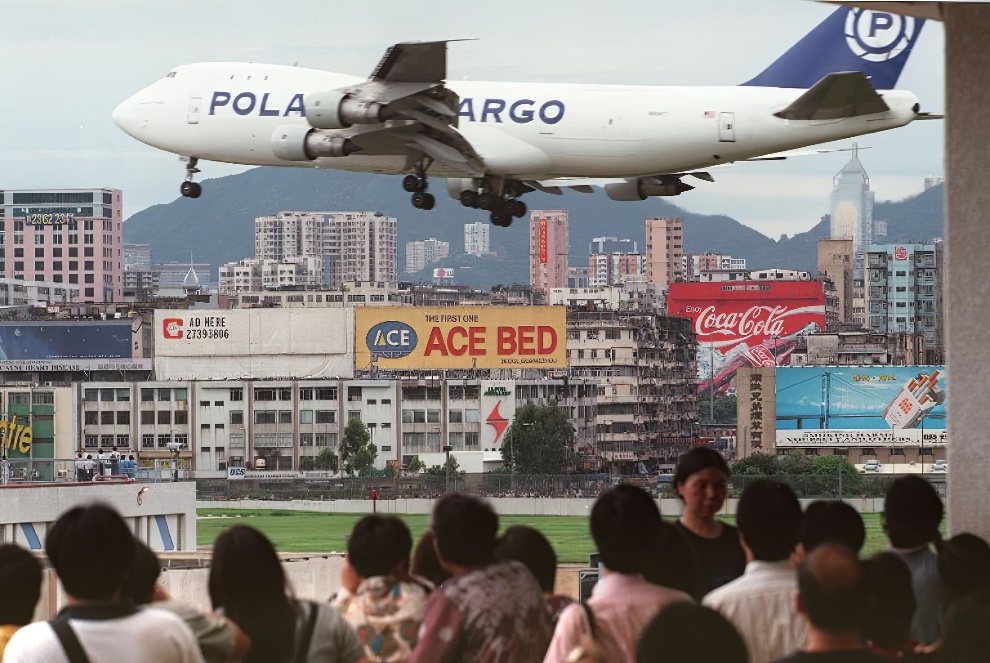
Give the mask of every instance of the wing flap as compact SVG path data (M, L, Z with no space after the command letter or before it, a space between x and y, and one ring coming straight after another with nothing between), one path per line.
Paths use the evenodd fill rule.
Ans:
M891 110L862 72L840 72L828 74L784 109L775 113L776 117L788 120L834 120L885 112Z

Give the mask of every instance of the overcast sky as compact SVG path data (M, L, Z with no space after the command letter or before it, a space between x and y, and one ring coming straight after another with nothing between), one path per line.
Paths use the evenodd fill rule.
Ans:
M372 3L291 0L4 0L5 48L0 84L5 92L0 102L0 182L4 188L114 187L124 189L125 215L174 199L184 171L176 156L145 146L122 133L111 121L111 111L119 102L181 63L215 60L257 61L304 66L360 75L368 75L388 45L398 41L469 37L480 39L450 45L447 69L452 80L546 81L659 85L733 85L753 77L834 10L833 6L798 0L719 0L665 1L619 0L594 4L559 0L492 2L380 0ZM698 189L671 200L693 212L727 214L771 236L807 230L827 211L831 180L848 156L835 154L773 162L743 164L716 172L716 183L698 182ZM899 199L922 190L924 176L943 172L943 122L932 121L858 139L872 148L861 156L879 200ZM928 22L897 86L916 93L924 111L944 110L943 32L941 23ZM202 178L216 177L242 170L228 165L204 163Z

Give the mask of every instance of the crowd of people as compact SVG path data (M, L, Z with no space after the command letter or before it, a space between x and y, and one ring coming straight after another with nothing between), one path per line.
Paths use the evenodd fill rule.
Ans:
M943 542L940 532L944 506L930 484L915 476L899 477L889 488L882 517L890 548L865 560L860 557L867 533L858 511L843 502L815 502L803 510L792 489L775 480L754 480L740 496L735 527L716 518L726 499L729 469L719 453L696 447L680 458L673 482L684 503L683 515L674 523L664 521L651 494L626 483L607 490L595 501L588 524L604 570L586 602L555 594L556 556L551 544L537 529L515 524L499 535L499 517L484 499L459 493L444 494L434 505L430 528L415 545L408 527L396 516L368 515L351 530L337 595L306 601L294 595L273 544L257 529L235 525L216 538L207 586L213 611L206 614L169 597L159 584L160 562L112 508L98 504L73 508L61 516L47 534L45 549L66 594L66 605L53 621L31 623L43 572L35 556L17 546L0 546L0 647L3 663L52 663L244 661L248 663L360 662L595 663L867 663L893 660L980 663L990 658L990 547L979 537L963 533Z
M109 451L99 448L95 459L92 454L85 454L78 452L74 462L75 478L77 482L93 481L103 477L127 477L132 479L136 476L137 462L133 454L120 453L115 446Z

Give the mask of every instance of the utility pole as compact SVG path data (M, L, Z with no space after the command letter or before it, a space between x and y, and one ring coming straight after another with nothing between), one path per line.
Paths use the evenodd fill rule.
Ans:
M709 424L715 424L714 415L714 357L715 351L713 342L710 342L710 404L709 402L710 417Z

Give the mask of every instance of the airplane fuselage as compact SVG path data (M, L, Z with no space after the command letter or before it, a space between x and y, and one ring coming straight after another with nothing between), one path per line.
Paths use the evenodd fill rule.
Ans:
M787 120L773 116L801 95L802 90L746 86L706 87L674 87L450 81L446 85L460 96L458 130L484 160L486 173L514 179L541 180L559 177L620 178L689 171L903 126L916 118L917 98L907 91L881 91L890 111L825 121ZM406 172L406 156L402 153L377 153L373 148L348 156L289 162L274 155L272 133L286 125L308 126L303 100L307 94L361 84L365 78L295 67L247 63L203 63L182 66L132 97L115 111L115 119L130 135L156 148L199 159L252 165L312 167L392 174ZM464 176L435 162L430 175Z

